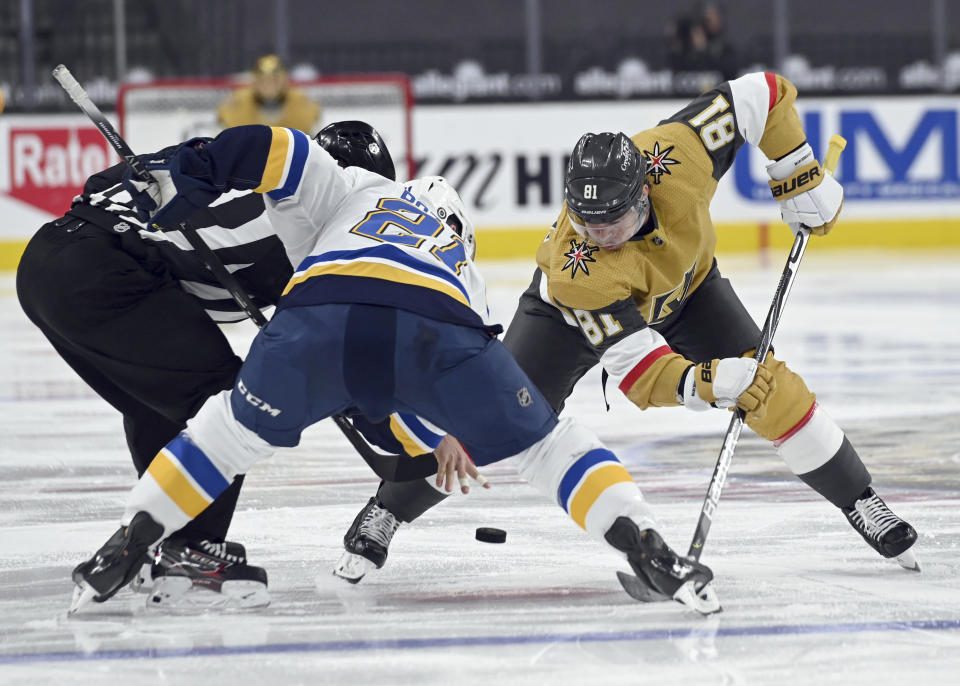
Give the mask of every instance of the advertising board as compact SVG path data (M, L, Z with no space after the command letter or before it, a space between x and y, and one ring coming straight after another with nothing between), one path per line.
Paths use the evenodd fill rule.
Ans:
M683 100L428 106L414 108L412 142L418 175L442 174L458 187L478 228L481 256L503 257L527 254L555 219L562 202L562 186L567 157L582 132L610 130L632 134L651 127L684 106ZM831 134L840 133L849 141L836 174L845 187L844 228L831 237L830 245L960 245L960 134L960 98L946 97L800 98L797 105L811 145L821 155ZM117 159L82 115L3 115L0 124L0 264L12 267L25 240L44 222L63 213L85 177ZM777 204L770 198L763 154L746 145L717 189L711 209L720 234L720 249L750 249L766 242L760 231L790 241L780 222ZM910 231L900 229L908 221Z

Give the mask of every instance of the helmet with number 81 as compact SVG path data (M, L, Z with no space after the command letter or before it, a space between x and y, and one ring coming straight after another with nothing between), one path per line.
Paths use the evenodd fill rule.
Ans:
M464 243L467 256L473 261L476 254L476 244L474 226L467 214L465 204L453 186L444 178L440 176L429 176L410 181L406 186L414 196L430 205L442 222L452 228Z
M630 138L622 133L603 132L598 134L588 133L580 138L569 161L565 182L565 197L568 215L577 233L605 248L616 249L637 232L646 220L649 212L649 198L645 189L647 162Z

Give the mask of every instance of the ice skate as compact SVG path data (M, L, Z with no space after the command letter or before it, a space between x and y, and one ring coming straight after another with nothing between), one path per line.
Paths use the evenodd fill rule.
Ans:
M163 527L146 512L140 512L134 516L129 525L121 527L96 553L91 559L78 565L73 571L72 578L76 585L69 612L74 613L91 601L104 602L129 583L139 571L144 562L150 562L149 552L151 547L163 535Z
M355 585L370 571L381 568L387 559L389 545L400 524L399 520L373 496L359 513L346 533L344 539L345 551L333 570L333 574Z
M134 575L129 585L131 590L135 593L149 593L152 587L152 572L153 562L145 562Z
M636 523L626 517L618 517L605 535L606 540L615 548L627 554L627 559L636 576L618 572L618 578L628 594L642 602L654 602L671 598L703 614L711 614L721 609L716 597L707 585L713 578L712 571L703 564L677 555L653 529L640 530Z
M263 568L247 564L244 546L236 542L188 541L184 539L168 539L161 545L158 557L151 570L152 584L147 602L148 607L167 609L244 609L264 607L270 603L266 572Z
M841 509L852 526L858 531L867 543L885 558L895 558L900 565L906 569L920 572L920 565L912 549L918 535L911 525L893 513L872 488L868 487L851 506Z

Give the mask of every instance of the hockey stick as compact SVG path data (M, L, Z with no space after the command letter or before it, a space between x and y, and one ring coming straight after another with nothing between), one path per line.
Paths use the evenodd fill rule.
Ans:
M71 98L99 130L110 145L140 180L147 183L154 183L154 178L92 100L82 86L64 65L60 64L51 73ZM229 272L221 261L195 230L189 229L183 221L179 229L203 263L214 275L255 324L261 328L267 324L266 318L243 289L236 278Z
M110 145L142 182L155 182L150 173L65 65L61 64L52 70L53 76L70 97L98 129ZM380 478L396 481L407 481L425 477L436 471L433 460L434 471L429 471L431 460L424 458L416 460L405 455L381 454L370 446L357 429L342 415L334 415L334 422L362 457ZM196 231L182 222L179 229L202 262L214 275L253 322L260 328L266 325L267 319L219 258Z
M719 502L719 498L727 476L732 457L745 421L745 412L737 407L733 413L703 504L696 529L687 556L699 560L708 533ZM758 363L763 361L769 351L784 308L810 237L810 230L802 226L796 236L776 290L764 324L754 358ZM838 135L833 135L830 140L824 164L825 171L833 174L841 153L846 145L846 140Z
M332 418L348 440L378 476L387 481L397 482L412 481L436 474L438 470L438 463L431 453L414 457L403 454L381 454L370 446L360 432L353 425L344 414L336 414Z
M745 411L735 407L705 497L687 557L695 561L699 560L718 505L720 496L727 477L732 458L745 421ZM773 338L810 237L810 230L802 226L797 234L780 279L764 324L754 358L758 363L764 360L771 347ZM720 611L720 604L709 583L699 589L694 588L693 582L687 582L673 597L705 614ZM638 577L618 572L618 577L625 590L635 599L647 602L670 599L645 585ZM832 174L847 141L838 135L833 135L830 140L824 164L826 171Z

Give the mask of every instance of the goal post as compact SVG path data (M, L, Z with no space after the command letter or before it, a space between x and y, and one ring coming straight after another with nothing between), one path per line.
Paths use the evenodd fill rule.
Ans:
M117 116L121 135L136 152L152 152L195 136L214 136L222 129L217 120L216 109L236 89L245 85L245 81L226 79L178 79L120 85L117 98ZM322 105L321 126L339 120L364 120L379 131L388 146L395 163L399 179L404 180L412 176L412 90L409 77L401 74L354 74L323 77L291 84Z

